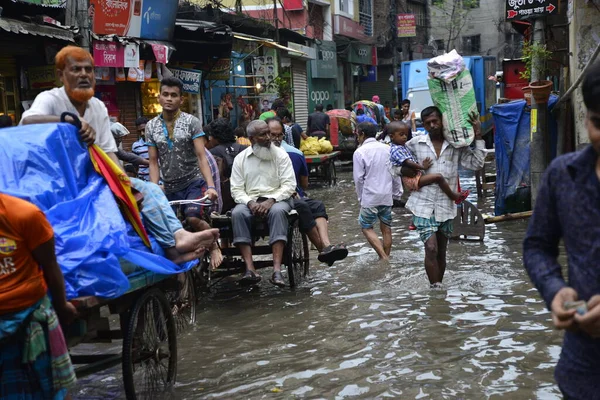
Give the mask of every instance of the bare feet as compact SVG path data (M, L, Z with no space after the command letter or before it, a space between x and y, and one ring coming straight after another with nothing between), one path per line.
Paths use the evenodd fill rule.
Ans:
M221 251L216 242L210 252L210 266L211 270L215 270L222 264L223 258Z
M211 248L218 238L219 236L219 229L209 229L199 232L189 232L183 229L181 229L174 233L177 252L184 254L185 253L194 252L199 249Z
M470 191L469 190L465 190L463 191L455 194L455 198L451 199L454 200L456 205L460 204L466 200L470 193Z
M185 253L179 253L175 248L171 248L166 251L167 258L169 258L173 263L177 264L181 264L190 261L198 259L203 257L205 250L204 248L200 248L194 251Z

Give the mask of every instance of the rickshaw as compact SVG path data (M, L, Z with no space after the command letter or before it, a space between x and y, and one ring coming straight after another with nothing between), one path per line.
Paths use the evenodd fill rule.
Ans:
M355 114L360 107L365 111L365 115L372 117L378 124L380 129L382 129L384 125L384 116L379 114L381 114L377 103L367 100L359 100L352 105Z
M330 118L330 134L329 139L331 143L336 151L341 151L342 156L350 154L351 155L357 147L356 128L356 116L355 112L344 109L336 109L325 112Z
M176 379L177 367L177 330L179 323L186 324L192 323L195 317L190 307L190 283L186 278L193 263L177 266L157 253L154 241L137 234L135 224L123 218L120 207L106 181L95 171L102 162L90 155L97 148L88 148L80 142L77 131L81 128L63 123L32 125L3 129L0 133L0 157L4 160L0 188L2 192L24 198L41 208L52 225L56 239L58 261L64 274L68 300L78 309L78 315L74 322L62 328L78 378L121 364L125 394L128 400L144 398L167 398ZM95 351L79 344L112 343L121 339L120 350Z

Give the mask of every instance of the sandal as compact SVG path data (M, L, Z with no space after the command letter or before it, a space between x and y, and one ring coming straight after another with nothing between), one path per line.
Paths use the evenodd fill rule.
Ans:
M273 273L272 276L269 281L270 281L270 283L281 288L285 287L287 285L286 284L281 273L282 272L277 271Z
M464 202L466 200L470 193L470 190L466 190L461 192L459 197L456 201L455 199L455 204L459 205L460 204Z
M326 247L322 251L318 256L318 261L326 263L331 267L335 261L343 260L348 256L348 251L344 244L340 244L338 245L331 245Z
M254 271L250 270L246 270L246 271L240 280L238 281L240 285L245 286L253 285L258 284L261 280L262 279L260 275L259 275Z

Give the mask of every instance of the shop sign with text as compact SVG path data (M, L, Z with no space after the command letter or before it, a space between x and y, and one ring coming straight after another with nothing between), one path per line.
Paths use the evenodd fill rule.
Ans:
M348 61L356 64L373 65L373 61L372 46L353 43L348 48Z
M206 79L211 80L227 80L230 78L231 58L223 58L217 60L212 66L206 76Z
M35 89L48 89L60 86L59 80L56 75L56 69L54 65L47 65L49 66L31 67L27 68L27 74L30 88Z
M397 14L397 36L401 38L410 37L416 37L416 22L414 14Z
M168 40L172 39L178 5L178 1L148 0L90 0L90 15L93 19L93 31L97 34L126 36L157 40Z
M349 18L344 17L340 15L334 15L334 33L336 34L345 36L357 39L365 39L364 29L359 23Z
M549 15L558 14L558 0L506 0L506 13L507 11L506 19L507 21L528 19L534 17L543 17Z
M329 104L333 105L335 109L337 103L337 99L335 93L335 80L329 79L314 79L310 79L308 83L309 112L313 112L317 104L321 104L325 107Z
M337 54L336 43L332 41L322 41L321 44L315 46L316 54L316 59L311 61L312 78L336 78L337 72Z
M100 67L114 67L137 68L139 65L140 60L139 51L139 45L135 43L131 43L124 45L124 46L116 42L100 41L93 41L93 55L95 66Z
M175 77L179 79L183 82L183 91L189 93L196 94L200 94L201 79L202 75L202 71L198 70L179 68L169 68Z

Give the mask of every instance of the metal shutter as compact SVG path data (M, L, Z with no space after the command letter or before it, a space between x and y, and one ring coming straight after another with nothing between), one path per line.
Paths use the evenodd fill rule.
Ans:
M306 132L309 111L308 110L308 95L307 74L306 61L292 59L292 78L293 92L294 114L295 122L298 123Z
M378 81L374 82L360 82L360 100L371 100L373 95L378 95L380 98L380 103L385 105L385 100L389 102L391 107L394 100L394 83L389 80L392 70L392 66L378 66Z

